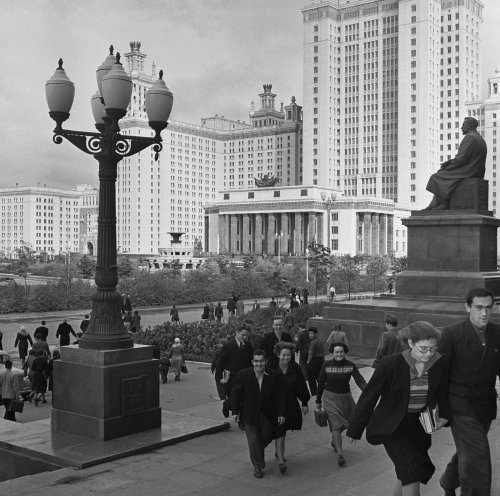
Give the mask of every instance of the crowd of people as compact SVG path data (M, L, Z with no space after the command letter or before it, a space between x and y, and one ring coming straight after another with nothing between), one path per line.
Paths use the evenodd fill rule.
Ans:
M222 414L227 418L232 413L234 419L245 432L255 477L262 478L266 464L263 452L267 445L275 439L275 455L281 474L286 473L285 438L287 431L300 430L303 416L308 413L310 398L315 396L316 412L324 412L331 434L331 446L336 454L339 467L347 462L342 441L342 432L354 444L366 430L366 439L371 444L383 446L394 466L396 478L393 495L412 496L419 495L421 484L427 484L436 470L429 454L433 432L450 426L456 449L439 481L445 496L454 496L458 487L462 496L490 496L492 475L490 451L487 436L491 423L496 417L496 380L500 375L500 327L489 322L494 302L493 294L484 288L476 288L467 293L465 306L469 316L465 321L439 330L427 321L412 322L401 330L396 315L387 314L373 365L374 372L367 384L355 363L347 358L349 346L346 334L336 325L326 340L328 354L316 328L300 324L297 334L293 337L285 330L283 316L277 317L272 321L272 330L263 336L254 336L253 323L248 321L241 325L232 339L221 344L212 364L219 395L223 401ZM351 378L362 391L356 404L351 393Z

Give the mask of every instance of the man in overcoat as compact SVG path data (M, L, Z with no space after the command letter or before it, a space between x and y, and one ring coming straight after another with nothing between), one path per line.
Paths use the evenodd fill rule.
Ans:
M500 326L489 323L494 303L494 298L491 292L484 288L471 289L466 298L466 309L470 316L463 322L444 328L439 350L451 359L449 394L449 399L451 414L451 428L457 451L450 460L440 481L446 496L454 496L456 487L460 487L461 496L491 496L492 471L489 442L487 436L492 420L496 419L497 409L496 377L500 375Z
M265 350L254 350L252 362L253 367L241 370L238 374L231 395L231 402L234 419L239 423L244 423L251 461L254 467L254 477L262 478L265 466L264 449L272 440L274 426L283 424L285 420L286 399L284 386L278 373L266 369L267 360Z
M461 127L462 132L465 136L460 144L457 154L454 158L441 164L441 169L431 176L428 182L426 189L435 195L426 210L435 210L448 209L450 196L460 181L466 178L476 178L483 179L485 172L485 164L487 152L486 142L477 131L478 121L472 117L466 117Z
M226 398L223 403L222 412L224 417L228 418L231 407L231 391L237 375L240 370L250 367L252 363L252 348L248 341L248 337L250 332L244 323L236 332L234 338L224 343L216 362L215 373L215 380L218 385L223 384L226 392Z

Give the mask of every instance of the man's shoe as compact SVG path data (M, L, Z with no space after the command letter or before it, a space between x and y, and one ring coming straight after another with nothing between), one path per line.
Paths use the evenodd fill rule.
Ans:
M254 470L254 477L257 478L263 478L263 473L261 468L257 467L255 467Z
M224 402L222 409L222 413L225 418L228 418L230 413L229 407Z
M344 455L338 455L338 465L341 466L345 465L346 461L344 457L342 456Z

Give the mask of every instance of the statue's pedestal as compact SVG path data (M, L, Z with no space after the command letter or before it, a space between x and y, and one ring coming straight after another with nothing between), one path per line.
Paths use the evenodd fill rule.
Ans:
M52 419L52 429L63 431L101 440L107 440L161 426L161 409L159 405L159 384L158 361L152 359L152 346L136 345L132 348L115 350L98 350L82 349L75 346L65 346L60 349L62 359L54 361L54 381Z
M463 299L468 290L474 287L484 287L496 294L500 294L500 274L497 270L497 229L500 225L500 221L490 215L482 215L478 213L467 213L463 210L444 210L442 211L424 211L412 212L412 216L402 221L408 227L408 269L397 276L396 287L398 296L453 297Z

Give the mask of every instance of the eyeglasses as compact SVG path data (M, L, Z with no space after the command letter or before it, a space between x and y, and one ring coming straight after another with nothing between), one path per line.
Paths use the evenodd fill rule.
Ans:
M436 345L431 347L424 346L420 346L415 343L414 344L415 348L421 353L424 354L431 353L431 354L436 352L438 348Z

